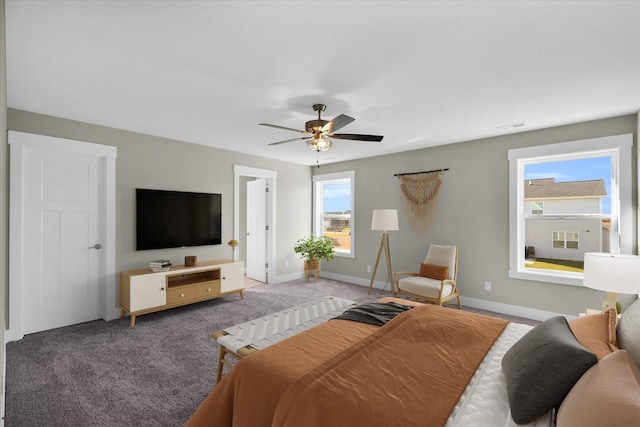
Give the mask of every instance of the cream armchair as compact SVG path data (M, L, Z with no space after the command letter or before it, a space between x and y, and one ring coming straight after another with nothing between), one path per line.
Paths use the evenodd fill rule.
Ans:
M395 273L395 277L399 294L406 294L441 306L446 302L453 299L457 299L458 308L462 308L456 283L458 266L458 250L456 246L447 246L431 244L428 250L425 260L420 266L420 272L410 272L400 271ZM406 275L407 277L399 278Z

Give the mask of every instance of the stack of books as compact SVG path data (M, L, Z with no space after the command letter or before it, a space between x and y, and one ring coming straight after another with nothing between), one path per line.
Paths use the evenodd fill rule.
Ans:
M160 260L150 261L149 265L151 270L154 272L159 272L168 271L171 265L172 265L172 261L170 260L166 260L162 259Z

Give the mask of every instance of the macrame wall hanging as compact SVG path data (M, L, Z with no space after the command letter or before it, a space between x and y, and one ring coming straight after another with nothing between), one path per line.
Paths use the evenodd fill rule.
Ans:
M442 181L443 172L449 169L441 169L432 171L411 173L394 174L399 178L400 186L403 196L403 205L406 217L409 223L416 232L423 234L427 232L431 226L439 209L439 191Z

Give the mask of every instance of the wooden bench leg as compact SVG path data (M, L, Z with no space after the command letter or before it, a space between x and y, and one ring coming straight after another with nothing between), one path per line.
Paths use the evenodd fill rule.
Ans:
M216 385L221 381L224 362L223 361L226 355L226 350L224 346L220 345L219 362L218 360L217 374Z

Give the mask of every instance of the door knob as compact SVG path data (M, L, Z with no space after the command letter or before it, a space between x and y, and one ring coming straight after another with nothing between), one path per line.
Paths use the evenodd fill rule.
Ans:
M94 246L87 248L90 249L97 249L95 250L101 249L102 245L100 243L96 243Z

